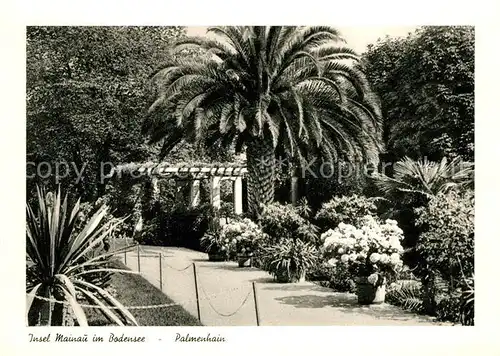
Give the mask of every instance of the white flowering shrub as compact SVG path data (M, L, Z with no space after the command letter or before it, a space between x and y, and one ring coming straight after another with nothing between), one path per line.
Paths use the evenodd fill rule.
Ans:
M257 224L247 218L242 219L229 219L228 223L222 226L221 233L221 239L223 243L221 247L223 251L227 251L230 257L233 258L240 254L244 254L250 256L254 254L260 243L265 237L265 235Z
M394 275L397 271L401 269L403 264L401 258L403 250L401 243L404 237L403 232L398 226L396 221L387 219L382 225L369 214L360 219L357 227L353 225L341 223L334 230L330 229L321 236L323 243L323 249L329 265L335 266L341 263L347 266L353 277L368 277L368 281L375 285L383 282L384 278L390 275Z

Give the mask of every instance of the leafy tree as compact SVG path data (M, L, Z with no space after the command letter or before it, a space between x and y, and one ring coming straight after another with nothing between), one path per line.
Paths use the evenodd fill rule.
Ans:
M79 171L83 169L83 179L77 182L74 167L67 178L61 180L62 186L86 200L93 200L105 193L105 182L101 182L101 171L100 162L111 162L115 164L122 162L144 160L156 153L156 149L144 144L140 129L149 94L149 76L160 63L168 58L168 51L172 40L184 36L184 28L180 27L27 27L27 161L36 163L49 162L53 171L55 162L74 163ZM38 174L36 179L28 179L28 196L33 195L35 183L42 183L54 187L56 182L53 175L44 180ZM34 175L33 167L29 167L28 174Z
M383 107L385 139L388 152L386 159L394 163L406 156L416 159L427 156L431 160L438 161L445 156L452 158L459 156L468 161L474 161L474 28L465 26L425 26L404 38L386 38L369 47L363 57L366 66L367 74L376 92L380 95Z
M250 214L258 217L261 205L270 203L274 199L275 157L277 152L285 152L301 162L312 154L322 154L330 160L341 158L352 160L378 157L378 128L380 116L378 101L372 93L354 52L342 45L339 31L330 27L256 27L214 27L209 29L217 38L188 38L177 43L180 48L202 48L206 54L190 60L173 60L155 75L157 99L150 108L151 115L144 128L154 142L163 142L163 151L167 152L183 139L195 141L202 140L210 148L224 150L234 146L237 153L246 148L248 175L248 201Z

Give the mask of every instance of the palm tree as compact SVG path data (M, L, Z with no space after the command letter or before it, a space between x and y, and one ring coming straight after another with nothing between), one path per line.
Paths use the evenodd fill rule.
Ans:
M378 175L374 175L375 183L381 191L393 200L401 202L408 201L414 201L414 199L431 199L439 193L445 193L451 189L462 187L472 187L474 179L474 167L473 163L467 162L463 162L460 158L456 158L449 162L445 157L439 162L429 161L425 159L418 161L406 157L402 160L397 162L394 166L394 177L392 178L382 174Z
M163 142L163 156L182 140L203 142L212 149L226 150L232 147L238 152L246 148L248 176L248 195L249 213L258 217L261 205L271 203L274 197L275 155L279 148L301 163L311 154L320 155L329 160L362 160L378 158L380 111L378 101L372 92L361 69L359 59L354 51L344 46L338 30L330 27L295 27L265 26L241 27L214 27L207 29L214 37L198 37L182 39L175 48L180 51L195 48L204 55L188 58L176 56L152 76L157 99L149 109L150 115L144 126L144 132L150 135L151 143Z

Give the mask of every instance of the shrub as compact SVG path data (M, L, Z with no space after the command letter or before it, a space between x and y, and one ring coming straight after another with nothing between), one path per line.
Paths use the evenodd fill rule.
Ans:
M437 303L436 310L436 318L441 321L445 321L458 322L461 316L461 303L460 296L456 294L453 295L445 296Z
M386 220L385 224L380 224L371 216L368 215L359 220L359 228L342 223L334 230L329 230L321 236L324 243L324 255L328 259L328 263L334 266L341 264L346 265L353 277L367 277L370 282L375 284L380 282L384 279L378 277L389 277L395 275L397 271L402 268L402 262L399 255L403 252L401 244L403 237L402 230L397 226L397 222L392 220Z
M356 285L346 265L342 264L337 264L336 266L332 266L326 263L322 263L312 268L308 274L307 279L311 281L318 281L321 285L325 287L330 288L338 292L343 292L354 293L356 290Z
M428 207L417 209L418 218L417 223L423 230L416 249L420 254L422 269L439 274L445 281L449 282L452 289L456 287L457 283L462 279L463 275L469 276L473 274L474 264L474 197L472 191L461 194L453 191L447 194L440 193L430 201Z
M275 243L282 239L299 239L305 242L316 244L318 241L317 227L301 216L296 208L290 204L283 205L278 203L273 203L264 207L261 217L260 222L263 232L270 236L270 239Z
M336 228L340 223L351 224L355 224L362 218L367 215L376 216L377 211L377 207L375 204L377 198L367 198L363 196L356 195L335 197L323 205L316 215L317 224L324 230L331 228Z
M178 207L170 211L161 210L151 219L145 222L145 226L140 237L140 242L145 244L167 246L175 246L184 247L197 250L201 249L200 241L216 218L217 214L210 204L206 204L193 208Z
M222 245L229 254L229 258L234 259L239 254L244 254L251 255L255 254L260 245L264 242L265 236L260 227L248 218L242 219L230 219L227 224L223 225L221 229L220 237L222 241Z
M297 282L309 270L318 262L318 256L317 249L309 243L306 243L298 239L284 238L277 244L264 247L262 257L262 265L263 269L270 273L279 282Z

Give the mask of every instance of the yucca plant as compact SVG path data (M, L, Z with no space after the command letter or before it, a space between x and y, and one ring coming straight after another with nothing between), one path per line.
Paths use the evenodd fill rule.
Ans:
M103 224L102 220L109 210L104 204L78 232L75 228L80 207L79 199L72 209L69 209L67 195L62 203L60 189L56 194L44 192L37 186L38 208L34 209L27 203L26 249L27 253L27 307L26 316L28 325L63 325L63 317L66 309L73 314L80 326L87 326L87 318L80 301L84 300L89 304L97 306L108 319L119 325L130 323L137 325L135 318L117 299L104 289L105 282L109 280L110 273L116 272L127 273L135 273L127 270L109 268L110 259L115 252L105 253L102 248L103 242L123 220L115 220Z

